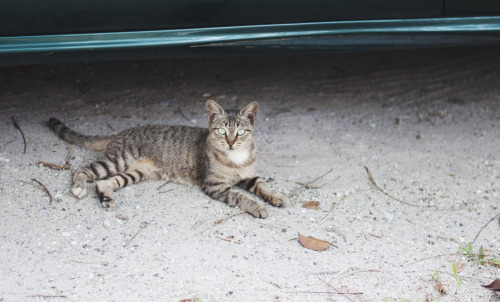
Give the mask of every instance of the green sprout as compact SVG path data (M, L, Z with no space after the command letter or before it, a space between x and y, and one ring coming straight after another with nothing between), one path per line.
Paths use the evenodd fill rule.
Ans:
M456 267L454 262L452 262L452 267L454 276L457 284L457 288L461 288L460 287L462 283L462 280L458 277Z

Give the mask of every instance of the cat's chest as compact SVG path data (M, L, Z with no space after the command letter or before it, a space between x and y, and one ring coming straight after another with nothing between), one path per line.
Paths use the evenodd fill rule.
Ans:
M237 150L231 150L227 152L227 156L230 161L236 165L240 166L241 165L242 165L248 160L250 156L250 152L247 150L241 150L243 151Z

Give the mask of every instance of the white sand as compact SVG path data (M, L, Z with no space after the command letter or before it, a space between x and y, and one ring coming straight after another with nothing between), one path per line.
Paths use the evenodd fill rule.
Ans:
M500 209L500 47L417 51L248 58L196 59L49 65L0 69L0 301L174 301L197 298L201 301L422 301L427 297L444 301L487 301L490 293L481 287L499 277L499 269L456 255ZM67 146L43 125L53 115L75 129L90 134L110 134L138 124L158 123L206 126L204 103L209 95L226 107L240 107L253 100L261 102L256 137L259 149L259 170L275 191L288 195L300 187L333 168L332 172L293 195L287 208L269 207L269 218L261 220L244 213L214 226L215 220L240 211L208 198L196 188L168 184L158 190L161 181L130 186L116 193L117 209L111 212L101 209L92 184L89 195L78 202L70 193L71 177L70 171L56 171L35 163L39 161L64 164ZM493 257L500 258L499 224L496 219L483 230L473 245L474 254L482 247ZM333 243L323 252L308 250L297 241L297 232ZM74 169L96 158L96 153L73 147L70 163ZM440 297L430 276L437 270L450 295ZM463 261L459 287L453 275L452 261ZM22 137L10 120L13 115L27 137L27 151L24 155ZM372 186L364 167L369 167L377 186L400 201L387 197ZM40 180L58 201L50 201L31 179ZM303 201L320 201L320 210L302 208Z

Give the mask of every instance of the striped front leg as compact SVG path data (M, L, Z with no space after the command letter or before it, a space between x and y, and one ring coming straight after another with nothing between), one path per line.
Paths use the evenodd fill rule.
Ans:
M206 182L202 188L203 192L212 198L225 203L232 207L238 207L242 210L248 212L257 218L267 218L268 214L267 211L266 206L242 192L240 192L228 184L224 182Z
M257 195L267 202L271 203L272 205L280 207L285 205L288 202L286 197L272 192L270 190L263 179L259 176L255 176L255 177L242 180L237 185L246 190Z

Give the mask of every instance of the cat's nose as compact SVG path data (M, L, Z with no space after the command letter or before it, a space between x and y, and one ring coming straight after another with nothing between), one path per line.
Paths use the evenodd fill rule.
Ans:
M232 147L234 143L235 142L231 142L229 141L227 142L230 147Z

